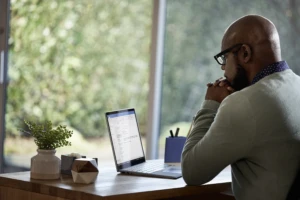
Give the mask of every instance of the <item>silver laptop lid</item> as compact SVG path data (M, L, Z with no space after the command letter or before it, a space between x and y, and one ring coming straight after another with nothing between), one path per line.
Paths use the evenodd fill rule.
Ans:
M109 112L106 113L106 119L113 151L115 163L116 165L117 171L140 163L145 162L145 157L138 126L135 110L132 108L127 109Z

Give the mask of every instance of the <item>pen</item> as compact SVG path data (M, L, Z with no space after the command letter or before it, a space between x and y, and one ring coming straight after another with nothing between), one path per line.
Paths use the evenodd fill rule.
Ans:
M176 129L175 137L178 137L179 132L179 128Z
M171 137L174 137L173 132L171 129L170 132Z

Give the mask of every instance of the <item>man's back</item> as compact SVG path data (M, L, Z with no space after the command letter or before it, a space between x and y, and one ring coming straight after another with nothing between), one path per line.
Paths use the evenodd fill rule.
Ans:
M232 164L232 179L233 191L237 200L267 199L274 200L281 200L285 199L300 167L300 111L299 107L300 99L300 78L290 70L288 64L282 60L279 35L276 27L270 20L262 16L254 15L248 15L240 18L231 23L224 33L221 44L221 52L213 56L224 72L225 81L219 79L212 83L208 83L204 102L195 118L193 127L186 141L182 155L182 172L185 182L190 185L199 185L209 181L228 165Z
M232 180L233 192L237 200L264 200L268 199L273 200L283 200L285 199L293 181L300 166L300 109L298 108L300 100L300 94L297 89L300 84L300 78L289 69L269 75L259 81L253 85L230 95L220 104L214 101L205 101L196 117L194 127L190 135L187 139L182 155L182 169L183 177L187 184L192 185L199 185L209 181L228 165L232 164Z
M256 127L253 135L253 139L251 147L245 158L235 162L232 166L233 180L233 190L237 199L285 199L298 170L300 166L300 107L299 109L300 97L299 89L300 83L300 78L290 70L285 70L284 72L276 73L268 76L251 86L232 96L232 98L239 98L240 94L248 99L244 112L250 111L255 114L255 118L251 123Z

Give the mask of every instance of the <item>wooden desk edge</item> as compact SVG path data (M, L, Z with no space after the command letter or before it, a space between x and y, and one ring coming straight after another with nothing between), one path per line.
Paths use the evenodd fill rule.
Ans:
M72 190L68 189L45 184L41 183L24 181L25 180L17 180L12 177L4 177L0 175L0 186L24 191L31 193L40 194L49 196L61 199L87 199L91 200L106 199L116 199L114 200L123 199L151 199L174 198L178 198L182 197L195 196L204 194L217 193L221 193L229 190L231 186L231 182L227 182L214 184L208 184L200 186L190 186L178 187L167 189L158 190L144 191L130 193L118 194L107 196L91 193L85 193L84 191Z

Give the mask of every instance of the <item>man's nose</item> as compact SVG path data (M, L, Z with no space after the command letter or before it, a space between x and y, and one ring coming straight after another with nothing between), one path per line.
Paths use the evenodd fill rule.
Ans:
M224 70L225 70L225 65L221 65L221 69Z

